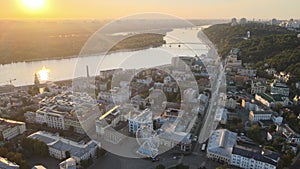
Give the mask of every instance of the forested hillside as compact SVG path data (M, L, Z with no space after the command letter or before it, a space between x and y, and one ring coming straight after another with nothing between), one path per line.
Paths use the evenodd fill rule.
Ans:
M219 54L223 57L227 55L232 48L238 48L242 51L239 54L239 58L241 58L244 63L252 63L254 67L260 70L264 70L266 62L270 67L274 68L278 71L284 71L292 73L292 75L300 76L300 40L297 36L296 32L289 31L284 28L277 26L268 25L261 23L248 23L248 24L232 26L229 24L224 24L214 25L204 30L204 32L215 45L217 46ZM251 36L248 40L247 36L247 32L250 30Z

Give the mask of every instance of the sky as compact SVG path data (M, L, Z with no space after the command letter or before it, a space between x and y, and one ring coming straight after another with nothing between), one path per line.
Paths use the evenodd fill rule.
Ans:
M235 17L238 18L245 17L249 19L253 18L258 19L270 19L274 18L283 19L291 19L289 18L300 19L300 14L299 10L300 4L300 0L45 0L45 5L39 9L32 9L27 7L21 2L25 0L0 0L0 19L24 19L37 18L43 19L62 18L85 19L89 18L102 19L112 19L119 18L139 13L148 12L152 12L168 14L188 19L227 19ZM30 2L35 0L26 0Z

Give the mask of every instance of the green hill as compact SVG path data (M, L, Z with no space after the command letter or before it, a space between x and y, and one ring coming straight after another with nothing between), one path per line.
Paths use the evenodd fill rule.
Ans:
M300 40L297 36L296 32L289 31L284 28L277 26L268 25L261 23L248 23L248 24L232 26L229 24L222 24L214 25L204 30L204 32L213 43L217 46L219 54L223 57L227 55L232 48L238 48L242 51L238 54L243 63L250 63L254 65L252 66L260 71L265 69L265 63L267 63L270 67L274 68L278 71L284 71L289 72L293 75L300 76ZM251 32L251 38L249 39L246 38L248 30Z

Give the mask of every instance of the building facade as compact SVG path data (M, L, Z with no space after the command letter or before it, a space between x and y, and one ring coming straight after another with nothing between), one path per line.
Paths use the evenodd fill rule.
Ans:
M69 152L71 157L79 164L81 160L85 160L95 156L98 145L96 142L92 141L86 142L88 143L80 142L76 142L63 138L58 135L43 131L39 131L37 132L32 134L27 138L31 138L39 140L48 145L49 151L50 156L61 160L66 158L66 154L67 150Z
M26 126L24 122L22 122L11 120L0 118L0 134L1 140L9 140L17 136L18 135L23 134L26 130Z
M262 120L271 120L272 118L273 112L271 111L250 111L249 114L249 120L252 122L254 122Z
M239 146L238 146L233 147L230 163L230 165L236 166L240 168L249 169L276 169L280 156L280 154L273 152L269 150L262 150L261 152Z
M212 134L209 139L207 150L207 157L211 159L213 159L227 163L230 163L231 156L232 150L237 140L237 133L235 133L225 129L218 129L220 130L215 130Z
M274 83L271 83L271 87L270 92L272 94L277 94L287 96L289 96L289 87L287 85L283 83L279 83L275 81Z

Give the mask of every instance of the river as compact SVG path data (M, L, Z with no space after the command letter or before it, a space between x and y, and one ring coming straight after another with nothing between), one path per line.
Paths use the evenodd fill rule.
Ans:
M206 44L204 44L202 40L198 38L198 32L204 27L195 27L193 28L185 28L175 29L167 33L164 38L167 44L157 48L152 48L136 51L112 53L108 55L88 56L79 58L75 58L54 60L49 60L29 62L22 62L0 65L0 85L7 84L10 79L17 79L11 83L16 86L29 85L34 83L34 74L44 67L50 70L49 75L49 81L55 81L69 79L82 76L86 76L86 64L89 68L89 72L91 76L98 75L100 70L122 67L126 69L135 68L146 68L171 63L171 58L175 56L192 56L206 54L208 53L208 48ZM171 43L176 43L179 41L184 44L168 44Z

